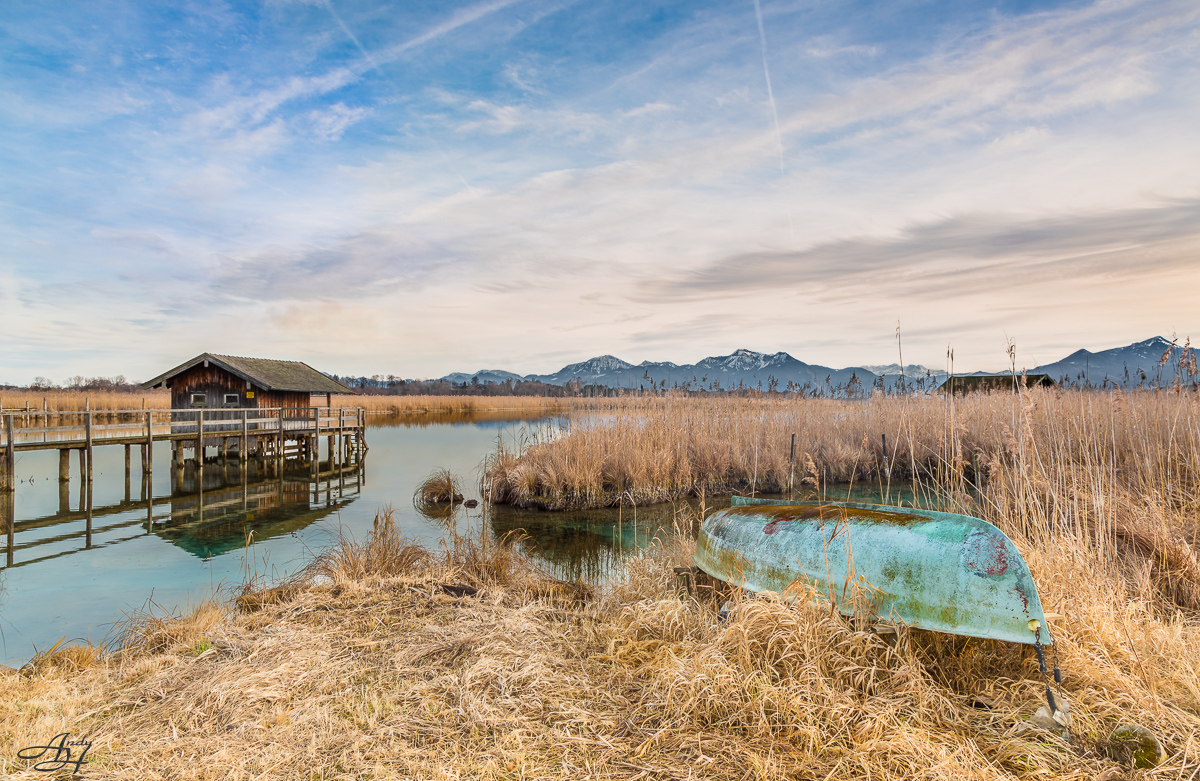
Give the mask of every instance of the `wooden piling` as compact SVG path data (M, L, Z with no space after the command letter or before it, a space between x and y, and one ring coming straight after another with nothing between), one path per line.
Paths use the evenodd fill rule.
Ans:
M124 501L130 502L131 486L131 444L124 444Z
M86 412L85 425L86 473L86 481L90 488L93 477L93 414L90 410Z
M146 442L144 446L144 460L143 464L144 472L147 480L151 480L153 471L153 430L152 413L148 411L145 415L146 425Z
M198 466L204 462L204 420L203 409L197 409L197 436L195 448L195 460Z
M5 526L6 548L6 567L12 567L14 562L15 546L14 536L15 532L15 493L0 491L0 521Z
M58 478L61 484L69 482L70 476L70 449L64 448L59 450L59 459Z
M9 493L15 491L15 432L12 413L5 415L5 423L6 443L4 459L4 467L0 475L0 493Z
M69 489L69 482L61 480L58 484L58 514L65 514L70 512Z
M241 437L239 445L239 460L244 464L248 458L248 411L243 408L241 416L242 429L241 433Z
M92 546L93 520L93 498L92 483L90 479L87 484L85 497L86 517L85 542L85 548L90 549Z

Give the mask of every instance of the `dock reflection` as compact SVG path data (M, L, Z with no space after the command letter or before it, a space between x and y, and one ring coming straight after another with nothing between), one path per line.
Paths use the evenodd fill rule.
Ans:
M198 465L192 462L172 471L170 494L153 497L148 480L143 480L140 499L130 499L128 485L122 501L93 507L91 483L81 483L78 502L73 506L65 484L60 487L58 513L17 522L11 494L0 493L0 523L5 533L5 569L24 566L152 534L202 559L245 546L247 539L262 540L292 533L309 526L357 499L363 489L365 454L348 460L304 461L254 458L246 460L218 459Z

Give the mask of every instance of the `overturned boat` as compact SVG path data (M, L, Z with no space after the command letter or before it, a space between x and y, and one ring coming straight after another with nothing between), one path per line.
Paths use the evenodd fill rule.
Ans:
M911 627L967 636L1038 645L1052 644L1037 590L1024 560L1009 538L993 525L975 517L919 509L850 503L816 503L734 497L733 507L708 516L701 528L694 557L696 567L717 579L754 592L772 591L788 597L832 602L846 616L867 609L876 620L900 622Z

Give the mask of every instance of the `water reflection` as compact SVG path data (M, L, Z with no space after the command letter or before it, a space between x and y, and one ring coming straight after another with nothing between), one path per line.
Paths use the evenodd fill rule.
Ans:
M147 526L159 537L196 556L207 558L247 545L294 533L328 516L356 499L362 490L363 472L360 463L343 464L321 464L314 470L304 463L284 462L284 469L278 469L274 461L251 460L246 462L229 461L200 469L190 466L178 471L170 499L170 514L167 520L156 525L151 521Z
M202 559L244 546L250 533L259 541L298 531L353 501L363 489L362 461L318 463L253 459L244 462L234 459L170 470L170 494L154 497L150 486L143 483L140 499L130 499L128 478L123 499L96 506L89 486L82 482L77 505L72 509L67 483L59 483L58 512L19 521L13 518L6 522L5 569L24 567L108 545L119 544L149 532Z

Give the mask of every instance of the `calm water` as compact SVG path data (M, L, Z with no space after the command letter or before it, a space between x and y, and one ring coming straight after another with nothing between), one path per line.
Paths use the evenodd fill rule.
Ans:
M422 515L410 502L416 487L435 467L446 467L461 477L467 498L476 497L481 460L501 439L511 448L534 437L553 435L561 420L491 416L374 418L367 432L369 451L361 463L337 472L325 465L315 479L306 464L285 468L282 476L256 463L207 464L200 473L191 465L180 474L169 466L169 443L156 443L152 503L141 499L139 459L135 448L129 499L125 489L123 447L96 448L90 533L74 454L71 482L63 489L57 478L57 450L22 453L17 462L16 524L10 563L0 570L0 664L17 665L62 638L104 642L116 622L132 611L150 609L159 614L182 612L213 595L226 596L250 577L274 579L295 571L342 534L364 539L378 510L391 507L406 534L435 547L448 531L450 520ZM500 507L492 512L490 535L520 530L527 536L526 546L560 577L600 579L622 558L671 528L674 508L664 505L646 508L570 513L519 512ZM453 521L460 533L481 532L481 512L460 507ZM860 501L879 501L869 488L850 497Z

